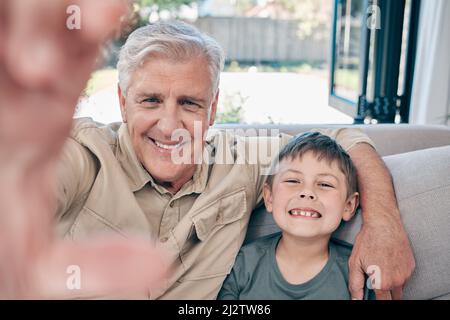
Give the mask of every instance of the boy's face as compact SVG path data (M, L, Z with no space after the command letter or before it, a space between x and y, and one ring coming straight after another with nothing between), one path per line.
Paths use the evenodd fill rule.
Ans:
M268 211L273 213L274 219L283 232L296 237L307 238L319 238L330 235L339 225L342 219L348 221L353 215L358 203L358 192L347 197L347 186L345 174L340 170L335 160L330 166L326 160L319 161L313 152L306 152L302 158L284 159L280 162L279 170L273 180L272 190L266 183L263 192L264 200Z

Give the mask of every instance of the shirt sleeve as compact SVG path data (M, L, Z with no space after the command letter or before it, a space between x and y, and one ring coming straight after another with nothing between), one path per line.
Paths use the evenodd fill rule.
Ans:
M227 277L224 282L220 291L217 298L219 300L239 300L239 295L238 284L236 274L234 268L231 272Z
M219 292L217 299L220 300L239 300L240 294L240 285L243 281L242 276L240 271L242 270L244 264L243 255L242 251L240 251L237 256L233 267L231 271L228 275L223 283L221 290Z
M70 137L65 144L61 158L58 165L58 178L56 192L57 205L56 214L56 219L60 218L69 212L71 207L78 202L86 198L91 188L96 176L96 163L93 156L88 150Z
M360 129L354 128L319 128L309 131L316 131L328 136L333 139L347 152L356 145L360 143L366 143L370 145L375 149L376 149L375 145L371 139Z

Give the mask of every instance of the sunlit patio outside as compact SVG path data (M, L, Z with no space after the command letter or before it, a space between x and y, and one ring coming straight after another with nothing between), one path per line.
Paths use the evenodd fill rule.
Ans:
M354 122L352 118L328 106L328 70L312 70L298 73L274 72L259 72L256 66L248 68L248 72L223 72L221 76L219 105L218 112L218 122L238 122L251 124L262 123L288 124L293 123L318 124L345 124ZM108 69L95 72L86 92L88 96L81 99L77 110L76 117L91 117L98 122L107 123L121 121L120 109L117 94L117 72L113 69ZM226 121L229 113L232 113L232 121Z

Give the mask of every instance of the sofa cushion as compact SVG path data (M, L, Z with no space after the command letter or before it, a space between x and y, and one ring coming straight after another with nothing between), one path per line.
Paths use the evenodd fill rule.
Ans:
M399 207L405 228L409 236L416 260L416 269L404 291L404 299L431 299L445 296L450 294L450 146L448 146L389 156L383 158L392 175ZM258 207L252 216L247 234L246 242L260 236L279 231L270 214L265 211L264 207ZM342 223L334 235L337 238L353 243L361 225L362 219L358 213L350 222Z

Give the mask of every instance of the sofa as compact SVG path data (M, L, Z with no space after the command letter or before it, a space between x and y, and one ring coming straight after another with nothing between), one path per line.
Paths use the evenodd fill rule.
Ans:
M410 280L404 289L404 299L450 299L450 127L441 126L397 125L383 125L359 125L351 126L362 129L374 142L379 152L390 171L393 179L398 203L404 225L409 237L416 260L416 268ZM262 205L254 210L249 225L245 242L246 243L258 237L279 231L272 217ZM324 126L318 125L271 125L267 126L241 125L217 125L217 129L243 129L244 134L249 135L259 134L259 129L275 129L281 132L293 135ZM362 223L361 214L357 214L351 221L341 224L334 234L336 238L353 243ZM343 127L330 125L325 127Z

